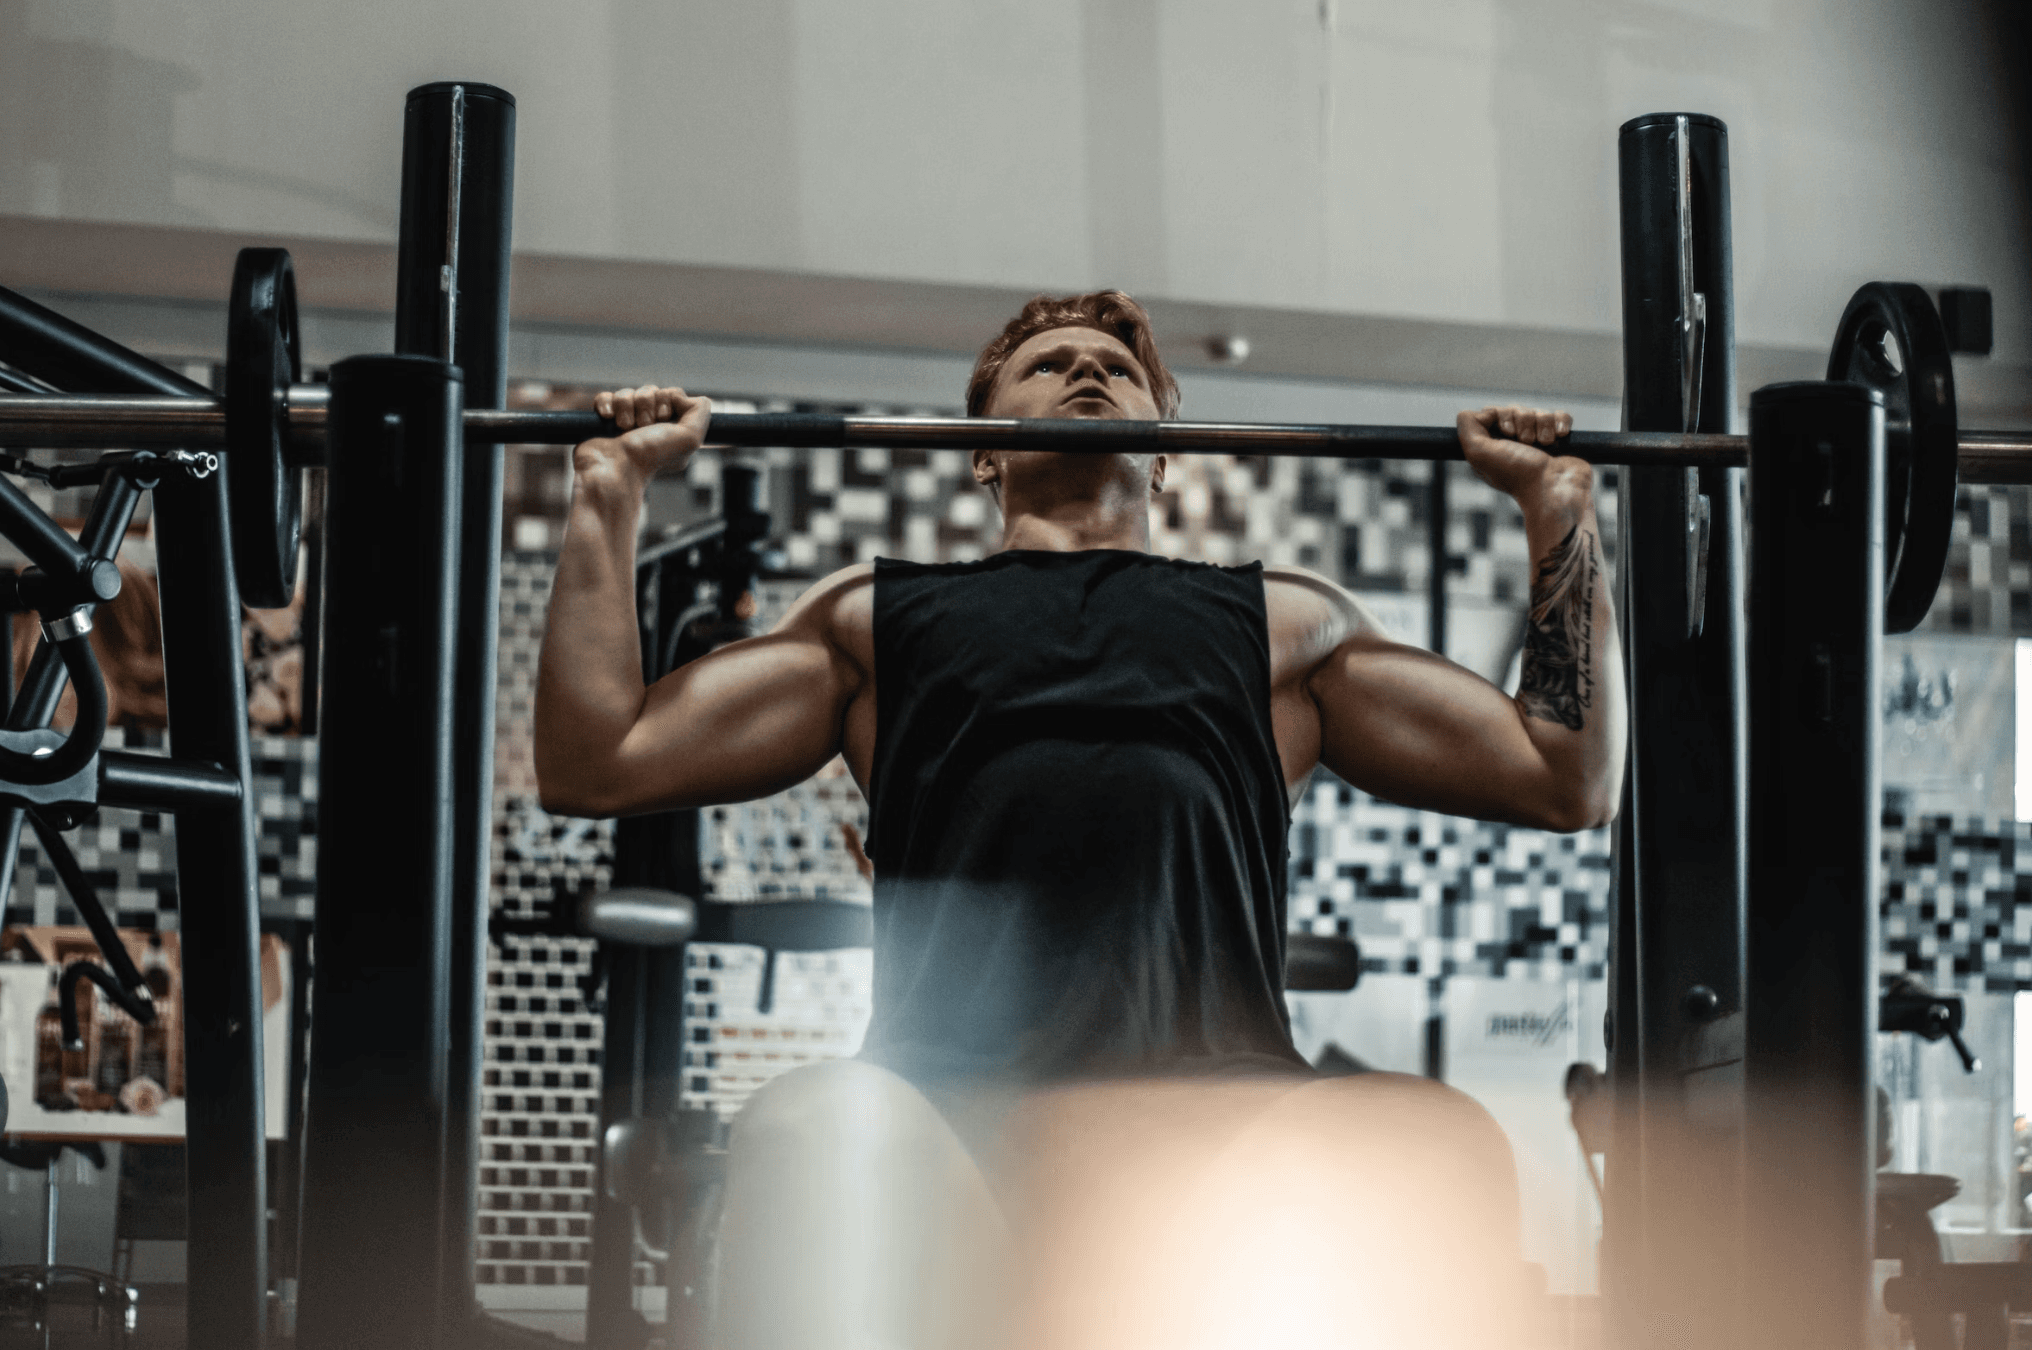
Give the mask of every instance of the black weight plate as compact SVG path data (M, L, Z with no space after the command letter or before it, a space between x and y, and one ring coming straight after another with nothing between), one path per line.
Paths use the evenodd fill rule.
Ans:
M293 269L289 254L280 248L245 248L238 255L230 300L225 387L227 426L225 464L235 568L242 603L253 608L284 608L294 598L303 508L303 471L287 462L287 395L300 376L298 321Z
M1872 282L1856 291L1842 317L1831 353L1827 379L1861 383L1883 394L1888 430L1885 490L1885 632L1900 633L1914 630L1930 608L1944 572L1953 523L1957 485L1958 436L1952 364L1943 326L1926 290L1908 283Z

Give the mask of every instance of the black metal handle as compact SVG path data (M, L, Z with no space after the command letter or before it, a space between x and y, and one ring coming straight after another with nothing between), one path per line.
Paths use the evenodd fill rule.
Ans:
M61 782L84 769L101 748L109 706L103 680L86 631L54 644L77 695L77 716L68 738L49 755L38 756L0 747L0 785L11 783L38 786Z
M1967 1073L1980 1070L1981 1062L1971 1051L1961 1035L1965 1020L1965 1004L1960 996L1933 993L1908 976L1895 981L1880 999L1878 1030L1885 1032L1909 1032L1929 1041L1949 1040Z
M1966 1073L1972 1074L1981 1068L1981 1061L1974 1056L1958 1031L1949 1030L1946 1035L1961 1061Z
M1342 992L1354 989L1359 983L1362 971L1362 954L1359 945L1352 938L1301 933L1293 933L1286 936L1285 986L1288 991L1305 992L1309 991Z
M151 998L145 996L145 985L138 992L123 988L115 975L97 962L87 958L74 961L67 966L59 980L58 997L64 1047L69 1050L83 1049L83 1043L76 1010L75 988L79 979L84 978L99 986L114 1003L144 1025L155 1021L155 1006Z
M73 575L53 576L35 567L16 573L0 573L0 610L11 612L32 611L45 616L56 616L80 606L109 602L118 596L122 582L117 564L107 557L89 558Z
M40 845L104 956L107 965L126 988L140 988L146 983L118 935L115 926L66 841L42 812L31 808L26 813Z

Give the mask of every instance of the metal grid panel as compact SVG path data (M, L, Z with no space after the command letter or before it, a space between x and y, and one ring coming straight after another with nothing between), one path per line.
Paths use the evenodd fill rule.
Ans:
M597 1145L600 1021L583 1006L577 985L595 944L577 939L525 939L489 955L476 1281L485 1284L583 1284L590 1251L590 1223Z
M777 953L771 1012L764 1014L757 1009L765 956L759 948L727 944L700 944L688 948L684 1106L733 1113L762 1084L794 1067L857 1054L869 1020L873 954L865 949L816 953Z
M583 1285L586 1279L599 1111L600 1018L584 1005L580 984L596 944L583 939L514 937L488 951L475 1282L485 1285ZM501 913L526 917L551 901L554 886L607 885L611 875L612 823L551 816L538 806L531 748L534 676L555 555L515 553L503 563L491 904Z

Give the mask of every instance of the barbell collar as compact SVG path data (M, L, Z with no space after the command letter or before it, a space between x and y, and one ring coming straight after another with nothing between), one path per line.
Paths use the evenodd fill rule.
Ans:
M298 467L316 467L324 462L330 402L330 386L323 384L298 383L290 387L287 400L289 436L285 443L285 451L292 465Z
M89 608L81 606L40 625L44 638L53 645L89 634L94 626Z
M1032 449L1079 453L1188 453L1438 461L1462 459L1455 428L1443 427L878 416L789 413L732 413L714 417L709 435L713 445L798 448ZM49 448L224 447L226 422L223 402L213 399L152 396L0 396L0 446ZM1557 445L1560 452L1603 465L1737 467L1747 464L1748 438L1716 433L1579 431ZM475 442L570 445L619 432L613 424L588 411L472 410L465 411L465 434ZM1968 430L1959 435L1961 479L1971 483L2032 483L2032 432ZM289 393L292 459L308 466L323 462L330 390L324 385L298 384Z

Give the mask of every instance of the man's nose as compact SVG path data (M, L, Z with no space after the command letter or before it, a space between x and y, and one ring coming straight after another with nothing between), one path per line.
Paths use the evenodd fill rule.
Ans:
M1104 365L1096 355L1089 353L1077 357L1068 370L1068 383L1076 385L1087 380L1093 380L1104 385L1107 383Z

